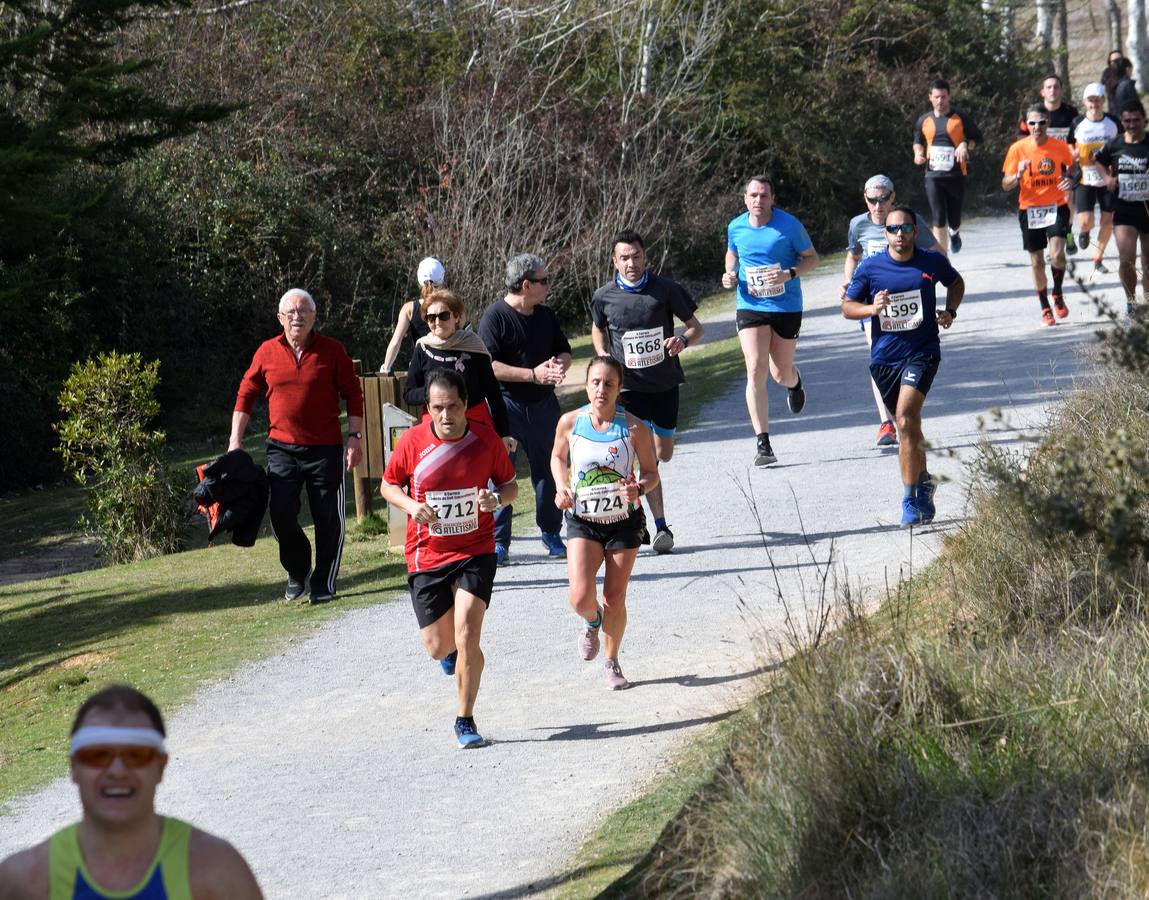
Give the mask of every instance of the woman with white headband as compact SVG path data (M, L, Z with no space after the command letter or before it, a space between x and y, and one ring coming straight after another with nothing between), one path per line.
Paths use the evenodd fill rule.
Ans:
M191 900L219 897L256 900L263 897L253 873L240 853L230 844L187 823L155 812L154 799L168 761L163 718L151 699L127 685L113 685L88 698L74 719L70 744L71 779L78 787L84 817L37 845L0 861L0 897L45 900L92 898Z

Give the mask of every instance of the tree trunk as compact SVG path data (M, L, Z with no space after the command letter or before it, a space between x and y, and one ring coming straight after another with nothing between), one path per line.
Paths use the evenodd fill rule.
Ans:
M1104 0L1104 6L1108 22L1109 42L1107 53L1114 50L1121 51L1123 45L1122 34L1122 13L1117 0Z
M1138 87L1139 92L1144 90L1143 78L1149 74L1149 69L1147 55L1149 48L1146 36L1146 19L1145 0L1129 0L1128 7L1127 35L1128 45L1128 57L1133 63L1133 78Z
M1035 33L1035 37L1043 59L1048 65L1052 65L1052 55L1054 24L1057 0L1036 0L1036 11L1037 15Z
M1056 41L1058 49L1056 60L1056 71L1062 82L1065 97L1072 97L1072 90L1070 82L1068 42L1067 0L1056 0L1057 4L1056 25Z

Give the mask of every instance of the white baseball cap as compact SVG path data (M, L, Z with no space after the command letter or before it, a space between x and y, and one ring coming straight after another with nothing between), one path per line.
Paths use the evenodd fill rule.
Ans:
M417 272L417 282L421 285L429 281L441 286L445 278L445 271L441 262L437 259L433 257L427 257L420 262Z
M1106 95L1106 91L1104 85L1099 82L1094 82L1089 84L1084 88L1083 97L1085 99L1095 97L1104 98Z

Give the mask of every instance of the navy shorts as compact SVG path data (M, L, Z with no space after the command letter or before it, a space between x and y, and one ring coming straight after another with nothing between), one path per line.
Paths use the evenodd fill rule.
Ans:
M741 308L736 310L736 330L741 331L747 328L761 327L766 326L772 327L778 336L785 339L796 339L799 335L802 318L802 312L767 312Z
M679 387L676 386L668 390L658 392L622 391L618 400L627 412L649 425L655 434L664 437L674 437L676 430L679 408Z
M573 539L585 539L601 544L604 550L611 551L639 548L642 544L646 526L645 514L640 507L623 521L606 524L590 522L574 516L569 511L565 514L567 542Z
M1064 238L1068 233L1070 225L1069 220L1070 216L1068 205L1063 204L1058 206L1056 223L1043 229L1032 229L1028 228L1027 213L1025 209L1018 209L1018 217L1023 239L1023 248L1029 252L1039 252L1044 250L1047 246L1049 238L1056 237Z
M496 555L492 553L469 557L429 570L408 574L408 582L414 611L421 629L431 625L449 611L454 604L454 586L462 589L484 601L485 605L489 607L496 570Z
M931 354L916 352L900 363L893 365L871 363L870 370L874 382L877 386L887 409L896 413L898 398L903 384L916 389L924 395L928 394L940 363L940 358Z

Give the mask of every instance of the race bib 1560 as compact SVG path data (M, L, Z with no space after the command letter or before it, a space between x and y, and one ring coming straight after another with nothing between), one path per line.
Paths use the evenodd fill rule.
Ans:
M462 535L478 530L478 511L477 488L471 487L462 489L441 491L428 491L425 495L425 502L436 510L439 519L428 526L431 535L442 536Z
M1134 173L1120 172L1118 176L1119 186L1118 193L1119 199L1127 201L1144 201L1149 200L1149 173Z

